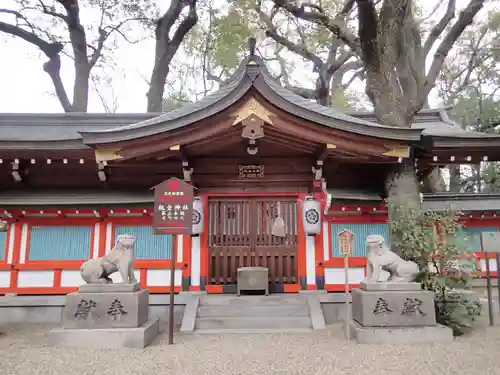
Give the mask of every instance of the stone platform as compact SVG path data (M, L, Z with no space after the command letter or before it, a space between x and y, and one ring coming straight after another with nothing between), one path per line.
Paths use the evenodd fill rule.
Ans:
M78 347L116 348L123 347L142 348L149 344L159 333L159 326L158 319L149 319L149 291L140 289L139 284L90 284L81 286L78 292L68 294L63 312L63 324L62 328L51 331L49 335L51 344Z
M137 328L143 324L148 320L149 310L149 291L140 289L138 284L90 284L88 285L82 285L77 292L67 294L65 307L63 311L63 327L66 329L85 329L108 328Z
M60 328L52 330L48 334L49 341L51 345L58 346L88 348L104 348L108 349L125 348L131 348L142 349L152 342L159 332L159 320L154 317L141 326L136 328L119 328L97 329L68 329Z
M421 290L420 284L416 283L363 283L360 288L352 290L353 320L358 322L361 326L378 327L408 327L436 325L436 321L434 305L434 296L433 292Z
M352 320L345 323L349 325L351 337L359 343L412 343L435 342L446 342L453 341L453 334L450 328L437 324L434 305L434 293L422 290L419 283L366 282L362 282L359 289L352 290Z
M392 327L388 328L382 327L364 327L352 320L349 322L350 337L356 340L358 344L409 344L443 342L453 342L453 333L451 329L442 325L437 324L432 326L408 327Z

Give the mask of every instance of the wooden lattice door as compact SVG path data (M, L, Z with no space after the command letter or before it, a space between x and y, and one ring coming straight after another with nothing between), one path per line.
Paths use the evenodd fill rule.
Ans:
M270 291L278 291L283 289L279 285L297 283L297 267L296 263L298 219L297 200L287 199L251 198L253 199L210 199L209 204L209 283L214 284L220 284L227 285L236 284L236 276L238 267L253 266L260 266L269 268ZM284 236L279 237L272 234L272 229L277 217L282 217L284 225Z

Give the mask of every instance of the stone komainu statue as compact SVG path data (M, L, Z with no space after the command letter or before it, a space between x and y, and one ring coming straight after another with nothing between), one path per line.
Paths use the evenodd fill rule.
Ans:
M388 246L387 246L383 237L379 235L371 235L366 238L367 258L367 269L365 282L378 282L380 277L381 270L389 272L390 276L387 282L414 282L419 272L419 266L414 262L403 260L400 256L391 251Z
M89 284L104 284L113 283L112 279L108 277L113 273L119 271L124 283L129 284L133 284L137 283L134 273L133 264L135 260L134 253L134 247L136 240L135 236L127 234L117 236L115 247L107 254L101 258L91 259L82 264L80 271L82 277L85 282Z

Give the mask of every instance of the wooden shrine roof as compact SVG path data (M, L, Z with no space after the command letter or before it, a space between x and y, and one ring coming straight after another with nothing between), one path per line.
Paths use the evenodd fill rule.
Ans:
M329 128L333 131L340 131L394 141L401 141L427 150L435 148L494 147L500 146L500 135L475 132L462 129L451 121L447 114L447 108L420 111L415 118L411 128L397 128L379 124L373 113L361 112L343 113L305 99L282 87L278 81L269 73L261 59L253 54L244 60L229 81L217 91L194 103L189 103L178 109L165 113L119 114L100 114L80 113L58 114L0 114L0 150L70 150L85 149L99 145L138 139L186 127L218 114L234 105L246 96L251 91L256 92L273 105L297 118Z

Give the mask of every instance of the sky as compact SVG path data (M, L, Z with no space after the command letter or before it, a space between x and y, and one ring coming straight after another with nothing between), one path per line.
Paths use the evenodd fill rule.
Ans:
M0 33L0 112L48 113L53 112L63 112L58 100L53 94L53 87L50 78L43 70L43 65L47 58L39 52L35 46L21 40ZM154 41L151 37L136 44L121 43L119 47L114 53L117 68L108 70L108 74L112 79L112 86L100 84L101 93L111 102L110 98L116 97L118 105L117 112L144 112L146 108L146 93L148 89L147 80L151 73L154 56ZM69 94L72 90L72 61L64 57L61 76ZM88 112L105 112L99 97L92 89L90 95ZM86 24L96 19L96 15L82 12L81 17L82 23ZM12 4L14 0L1 0L1 6L7 8ZM166 2L159 2L162 11L166 9ZM301 75L298 69L301 78L310 76L308 71ZM306 78L305 85L310 86L311 82L310 78ZM294 77L296 82L301 83L301 79ZM358 87L362 91L362 86Z

